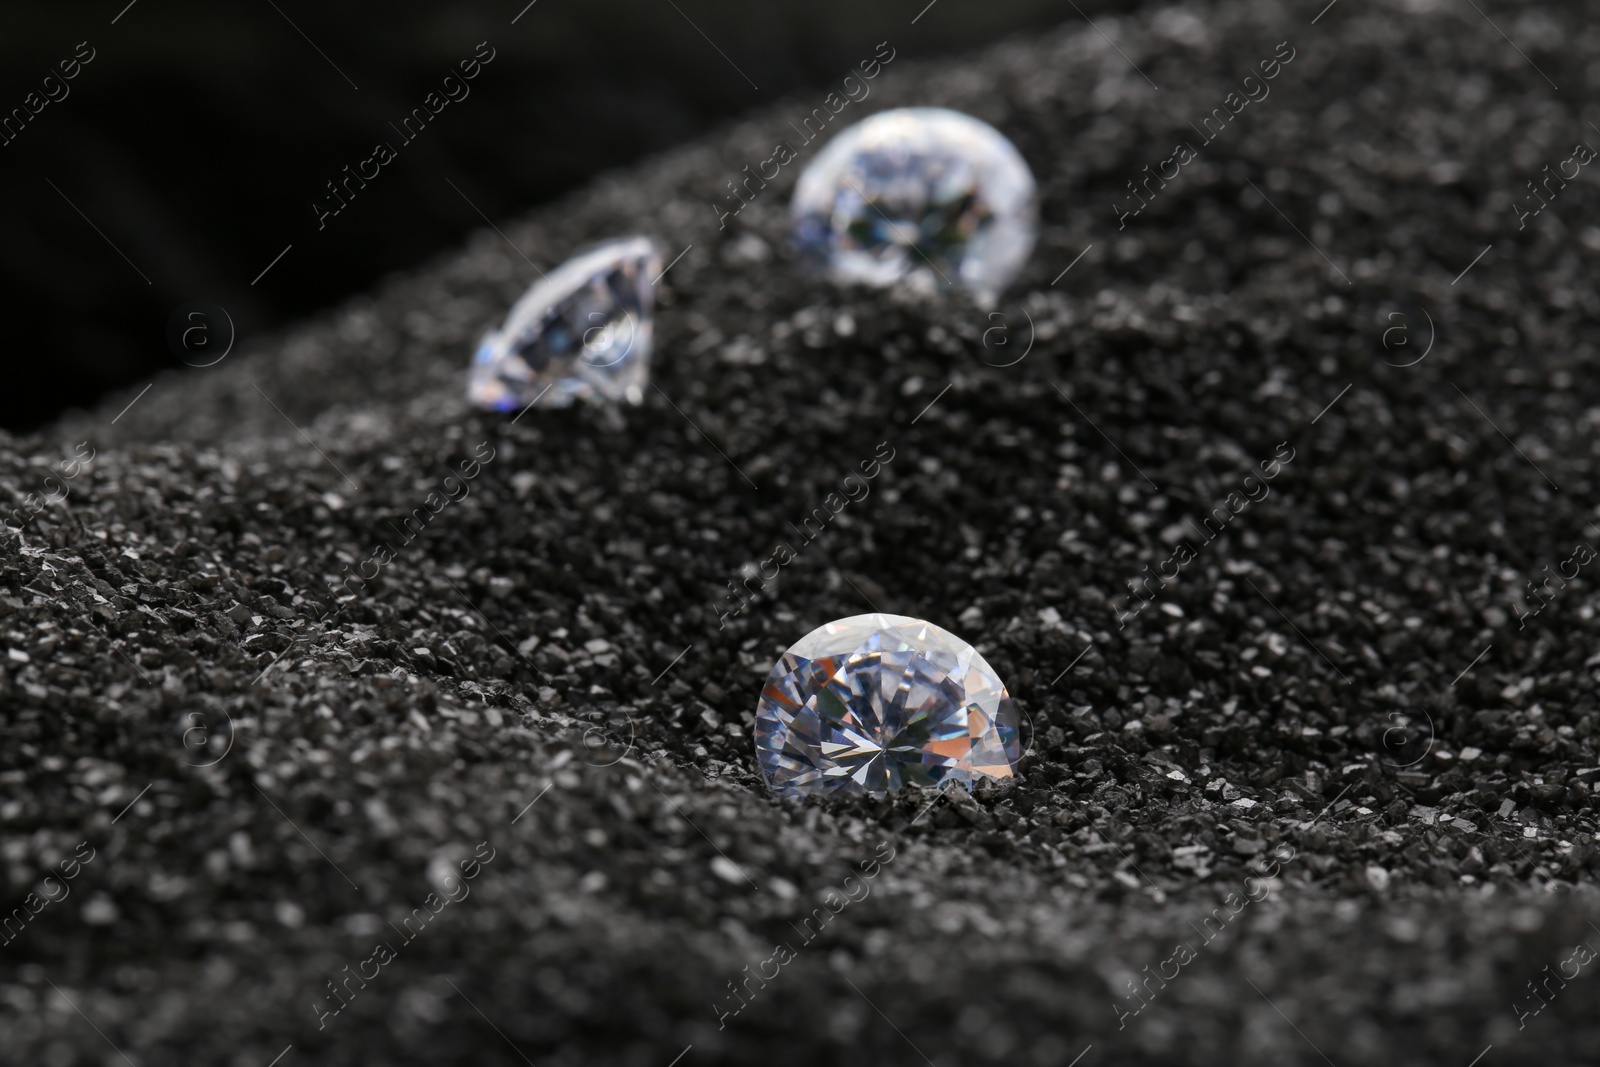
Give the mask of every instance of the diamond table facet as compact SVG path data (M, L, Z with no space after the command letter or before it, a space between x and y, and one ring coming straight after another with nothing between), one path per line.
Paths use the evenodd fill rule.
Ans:
M898 615L868 614L837 620L809 633L783 655L768 676L756 711L756 747L761 773L768 786L780 795L881 794L909 786L930 787L954 781L970 789L979 778L1009 779L1021 755L1015 707L996 673L972 646L932 623Z
M941 108L909 108L884 111L846 130L831 141L799 177L791 208L795 242L802 259L839 281L888 286L902 283L923 289L957 286L970 290L980 300L990 304L1027 261L1035 241L1037 213L1036 184L1028 166L1012 143L990 125L965 114Z
M468 393L471 403L493 410L512 411L537 403L541 407L568 407L575 401L641 403L648 378L652 347L654 278L660 273L660 255L649 238L635 237L609 241L577 255L534 284L512 308L501 328L485 335L474 357Z

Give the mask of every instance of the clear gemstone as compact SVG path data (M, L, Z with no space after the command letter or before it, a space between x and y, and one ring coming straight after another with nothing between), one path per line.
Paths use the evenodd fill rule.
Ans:
M1025 264L1034 244L1037 218L1036 187L1031 171L1012 143L990 125L959 112L936 108L909 108L884 111L849 128L831 141L799 177L791 208L795 241L802 258L839 281L887 286L903 282L931 290L943 285L961 286L990 303Z
M768 786L780 795L879 794L909 786L929 787L955 781L970 789L978 778L1011 778L1020 753L1015 707L996 673L972 646L932 623L898 615L868 614L837 620L810 632L783 655L768 676L756 712L756 747L761 772Z
M543 407L569 407L575 400L641 403L648 378L652 344L654 278L660 273L660 255L649 238L635 237L609 241L577 255L535 283L513 307L501 327L485 335L474 357L468 393L472 404L499 411L518 410L535 403Z

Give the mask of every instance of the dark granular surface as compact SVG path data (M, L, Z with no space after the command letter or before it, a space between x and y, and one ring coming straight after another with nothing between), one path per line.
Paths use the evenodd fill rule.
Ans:
M1595 620L1597 197L1575 144L1594 145L1600 34L1580 4L1192 4L1081 23L950 66L917 66L908 42L839 123L890 105L947 104L989 120L1014 139L1041 179L1042 242L1001 306L825 287L795 271L784 240L786 198L811 146L719 232L715 202L822 98L792 100L715 138L620 174L293 332L152 388L0 450L9 489L55 496L0 559L5 906L15 908L0 959L0 1058L9 1063L294 1064L983 1064L1577 1064L1600 1055L1593 963L1596 859ZM1016 780L966 797L779 803L755 777L750 728L760 681L781 649L821 622L874 608L931 619L978 644L1029 716L1030 751ZM680 258L662 281L656 384L641 409L486 416L463 405L462 368L476 338L535 276L587 240L643 230ZM878 453L893 458L812 541L793 530ZM798 556L765 585L759 567L783 542Z

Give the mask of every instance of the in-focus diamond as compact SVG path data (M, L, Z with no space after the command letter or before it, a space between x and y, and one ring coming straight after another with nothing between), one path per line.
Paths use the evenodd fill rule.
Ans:
M652 344L654 278L660 273L660 256L649 238L637 237L609 241L579 254L534 284L510 311L503 326L485 335L473 359L468 400L481 407L503 411L519 410L535 402L542 407L567 407L577 400L641 403L648 378Z
M930 622L895 615L871 614L839 619L809 633L782 656L767 678L756 712L756 749L762 776L770 788L784 796L823 794L880 794L910 786L927 787L955 781L970 789L977 778L1011 778L1020 753L1015 707L994 671L972 646Z
M791 209L796 246L804 260L840 281L886 286L902 282L921 287L962 286L990 304L1022 267L1034 246L1037 214L1035 181L1027 165L1010 141L988 124L958 112L934 107L884 111L851 127L832 140L799 177Z

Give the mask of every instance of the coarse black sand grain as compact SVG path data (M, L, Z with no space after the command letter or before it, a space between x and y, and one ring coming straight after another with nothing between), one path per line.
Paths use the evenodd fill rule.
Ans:
M1571 179L1519 230L1529 183L1596 140L1600 37L1585 4L1192 3L1083 22L952 65L917 65L913 27L861 106L948 105L989 120L1015 140L1042 184L1042 240L1001 305L826 287L796 272L784 240L787 196L813 145L719 232L715 202L819 100L793 98L716 137L623 172L294 331L65 423L0 448L7 489L58 496L0 556L0 815L10 940L0 947L0 1061L21 1064L626 1064L1311 1064L1581 1064L1600 1056L1594 969L1569 962L1594 929L1596 582L1574 546L1596 542L1600 217L1591 174ZM929 618L979 645L1029 717L1030 752L1016 781L966 797L780 803L754 774L751 719L761 680L781 649L823 621L874 609ZM641 409L485 416L462 402L463 369L477 337L535 277L585 241L644 230L680 259L663 278L655 384ZM759 597L734 615L727 592L880 448L894 458ZM368 582L337 589L462 462L476 477ZM1193 127L1283 43L1294 58L1208 145ZM1182 140L1199 152L1123 229L1116 215ZM93 460L47 490L46 476L91 447ZM1213 541L1195 527L1219 506L1232 516Z

